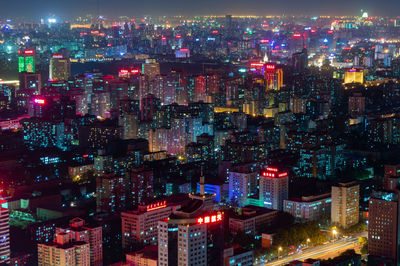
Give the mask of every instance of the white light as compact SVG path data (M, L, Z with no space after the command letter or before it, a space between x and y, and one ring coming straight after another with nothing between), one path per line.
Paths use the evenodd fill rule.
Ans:
M54 18L49 18L48 21L50 23L56 23L56 19Z

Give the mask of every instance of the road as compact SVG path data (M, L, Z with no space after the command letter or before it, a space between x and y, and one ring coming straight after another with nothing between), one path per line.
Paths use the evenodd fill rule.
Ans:
M316 259L322 257L324 257L330 254L335 254L339 252L342 252L348 249L353 248L356 243L357 243L358 239L357 237L349 237L351 238L337 240L336 242L330 243L316 247L305 250L303 252L299 253L289 256L287 256L281 259L273 261L269 263L265 263L264 265L274 266L285 265L294 260L304 260L310 258Z

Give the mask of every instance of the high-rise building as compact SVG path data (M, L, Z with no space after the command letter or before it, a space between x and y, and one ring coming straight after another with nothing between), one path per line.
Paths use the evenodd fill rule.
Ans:
M126 176L117 175L113 174L106 174L96 178L96 203L98 211L111 212L117 212L126 209L126 198L128 191L128 186L126 180Z
M148 201L154 198L153 196L154 192L153 187L153 177L154 179L153 171L149 169L139 168L134 168L130 173L130 178L132 198L131 201L133 205L138 205Z
M121 213L122 225L122 245L125 250L129 249L132 245L136 243L151 244L157 244L157 235L158 221L168 218L174 210L181 205L168 204L167 206L167 202L163 200L164 201L155 202L150 204L144 205L140 205L136 210L123 212Z
M363 84L364 82L364 74L363 69L357 68L346 69L345 74L344 83L347 84L355 83L359 83Z
M9 211L7 207L6 206L6 200L2 199L0 199L0 240L1 238L0 245L0 264L4 264L2 263L8 264L10 261L10 237L9 230L10 232L9 219Z
M350 117L355 118L356 118L364 114L365 110L365 97L363 97L360 93L356 93L349 97L348 102L348 110Z
M278 168L272 167L267 167L262 173L259 184L259 189L260 205L261 205L270 209L283 210L284 202L288 197L289 183L289 177L287 172L280 171Z
M351 226L359 222L359 185L355 182L349 182L347 183L340 183L337 185L332 187L331 198L332 196L331 211L331 219L332 223L336 223L344 228Z
M71 235L71 240L76 241L82 241L90 245L90 265L98 266L102 265L103 254L102 241L103 241L102 236L102 226L94 227L85 224L84 220L80 218L75 218L70 220L69 227L56 227L56 234L62 233L66 233Z
M41 91L41 74L39 73L35 73L21 72L19 73L20 89L28 91L30 95L40 95Z
M160 75L160 65L154 60L145 60L147 61L143 64L142 65L142 74L146 75L149 77L149 81L153 81L156 75Z
M283 85L283 69L277 66L276 64L272 63L268 63L264 65L265 71L264 69L265 73L266 91L272 90L279 91Z
M71 68L70 63L70 59L67 57L61 54L54 54L52 58L50 60L49 74L49 78L52 80L56 80L65 81L70 77Z
M24 50L19 50L18 53L18 72L22 72L35 73L36 71L35 52L35 50L31 49L28 49Z
M38 244L38 264L36 265L43 266L52 265L75 266L86 266L90 265L90 244L81 241L77 242L72 241L72 237L71 234L61 232L56 235L53 243Z
M180 265L178 266L193 265L205 266L208 265L223 265L223 213L208 213L201 215L197 215L197 217L187 217L179 215L158 222L159 227L158 232L158 250L159 266Z
M397 193L386 191L374 191L369 201L368 246L368 254L371 256L392 260L394 266L399 262L399 252L400 248L399 239L399 197Z
M229 172L229 199L232 204L236 204L239 206L246 206L248 198L257 195L257 187L259 183L260 176L258 171L252 171L249 169L238 169L237 171L233 171Z

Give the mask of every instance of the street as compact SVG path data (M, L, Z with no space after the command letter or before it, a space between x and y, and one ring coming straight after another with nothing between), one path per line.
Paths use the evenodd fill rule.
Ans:
M272 266L285 265L294 260L304 260L310 258L316 259L340 252L342 252L348 249L354 248L354 246L358 241L358 237L352 237L344 239L340 239L335 242L322 245L305 250L301 252L267 263L262 264L264 265L268 265Z

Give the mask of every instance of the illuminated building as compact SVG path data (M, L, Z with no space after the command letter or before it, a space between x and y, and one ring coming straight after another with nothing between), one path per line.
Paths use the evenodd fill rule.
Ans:
M153 121L154 117L155 114L157 110L160 110L161 106L161 101L153 95L151 93L141 100L141 105L140 109L141 115L141 121Z
M223 257L223 213L217 213L202 214L195 217L176 215L164 220L158 222L159 226L158 237L158 262L160 266L179 265L222 265Z
M170 216L174 209L179 208L181 205L167 204L166 200L155 202L150 204L144 205L140 205L136 210L123 212L121 213L122 225L122 243L123 249L129 250L131 246L136 243L151 244L156 244L158 240L157 241L158 227L158 221L162 220Z
M365 97L364 97L360 94L353 94L353 95L349 97L348 104L348 110L350 117L355 118L356 118L364 114L365 110Z
M146 246L144 249L126 254L126 263L129 265L134 265L153 266L157 266L158 264L158 247L156 246Z
M160 65L154 60L145 60L147 61L143 64L142 65L142 72L143 74L148 76L150 81L154 80L154 79L156 75L160 75Z
M316 221L322 218L330 215L331 209L331 200L330 193L320 195L312 196L304 196L298 199L290 199L284 200L284 207L283 211L291 214L294 218L302 220L311 221Z
M81 241L90 244L90 265L98 266L102 265L103 253L102 240L103 242L102 235L102 226L94 227L86 225L84 220L79 218L75 218L69 221L69 227L61 228L63 227L56 227L56 235L61 233L65 233L70 235L72 241Z
M54 54L52 58L50 59L49 74L49 78L52 80L63 80L67 81L70 76L71 69L70 64L70 59L61 54Z
M64 134L64 122L50 121L37 118L31 118L29 119L25 119L21 121L22 125L22 129L25 143L32 147L62 147L65 135Z
M358 83L363 84L364 82L364 74L363 69L357 68L346 69L345 74L344 83L347 84Z
M266 85L266 89L267 91L272 90L279 91L283 85L283 69L278 67L276 64L268 63L266 63L264 68L265 68L264 72Z
M347 228L359 222L359 185L355 182L350 182L348 183L340 183L336 186L332 186L332 191L331 195L332 199L331 208L331 220L333 224L337 224L343 227L343 228Z
M115 140L121 139L122 131L122 127L102 123L98 123L90 126L83 126L79 127L79 144L84 147L101 148L105 147L109 143Z
M186 147L187 158L187 162L202 161L207 161L211 160L215 158L214 137L207 134L203 134L197 137L197 142L195 143L196 142L189 143Z
M369 201L368 233L368 252L369 256L373 256L379 258L383 258L386 260L390 260L394 264L398 264L399 261L399 197L396 192L382 191L374 191Z
M247 234L255 235L259 235L268 227L274 225L278 222L278 211L256 206L246 205L248 206L242 207L242 215L234 215L231 217L229 217L229 231L235 234L241 232Z
M27 49L29 50L21 50L17 53L19 53L18 58L18 72L22 72L35 73L36 71L35 51L31 49Z
M253 250L244 250L240 248L232 248L232 247L224 250L224 265L227 266L250 266L254 265L254 257Z
M239 169L239 171L229 171L229 199L231 203L235 203L239 206L243 206L247 204L247 199L255 195L257 191L257 187L259 182L259 171L251 171L251 169Z
M0 245L0 263L3 264L3 263L8 264L10 263L10 235L9 214L9 210L6 206L7 204L6 200L2 199L0 201L1 204L0 209L0 240L1 238Z
M41 83L41 75L40 73L36 73L20 72L19 74L20 90L26 90L30 92L30 95L40 95L41 91L42 84Z
M83 266L90 265L90 244L81 241L77 242L72 241L72 237L71 234L61 232L56 235L53 243L48 243L44 244L40 243L38 245L38 266L54 265L77 266Z
M299 73L303 72L308 66L308 55L306 47L305 49L304 47L302 51L298 53L294 53L292 56L292 62L294 70Z
M175 57L178 58L189 58L190 56L190 50L187 48L180 48L182 49L175 50Z
M98 211L111 212L116 212L126 209L126 197L128 193L126 178L125 176L118 176L114 174L106 174L96 178L96 205Z
M287 172L280 171L278 168L272 167L267 167L262 173L260 177L259 185L260 195L260 204L268 208L282 211L284 206L284 200L288 198L289 181L289 177Z
M153 198L154 191L153 190L153 171L148 169L140 168L134 168L129 174L132 188L131 189L132 197L131 201L134 206L140 204L149 200Z

